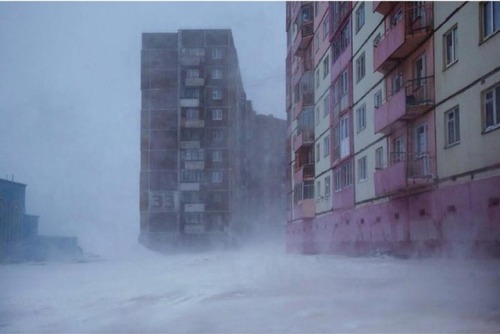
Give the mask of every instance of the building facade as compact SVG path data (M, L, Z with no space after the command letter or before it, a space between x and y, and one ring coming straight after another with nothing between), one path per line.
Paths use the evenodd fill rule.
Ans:
M245 94L239 69L238 60L231 30L180 30L174 33L144 33L142 37L141 72L142 105L141 116L140 241L151 248L161 249L180 243L206 243L216 240L220 243L227 241L233 234L244 230L247 209L249 180L248 149L250 130L248 120L252 111Z
M311 168L315 170L311 200L317 204L304 218L293 213L304 204L303 198L291 192L286 236L288 250L294 252L337 252L357 254L380 249L402 254L445 252L450 254L458 252L500 254L500 103L500 61L494 55L500 53L500 19L497 14L500 10L500 3L490 2L287 2L288 57L287 90L292 96L287 100L288 136L290 143L300 134L294 112L300 105L294 95L293 83L300 71L294 71L293 65L302 59L294 47L298 43L304 44L307 39L296 33L304 24L303 16L296 14L311 5L313 9L314 26L328 29L330 37L327 46L321 38L320 28L315 30L313 59L318 77L314 85L315 107L315 159ZM331 77L329 103L318 103L326 90L320 78L328 72ZM289 155L291 165L298 162L293 150ZM330 155L329 167L322 159ZM296 177L289 182L296 185Z

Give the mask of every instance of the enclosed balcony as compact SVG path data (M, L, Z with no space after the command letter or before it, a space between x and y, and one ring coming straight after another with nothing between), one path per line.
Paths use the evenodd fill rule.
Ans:
M428 152L414 153L413 154L402 152L391 152L390 157L390 164L385 168L376 170L374 175L375 185L375 196L390 195L399 195L424 187L434 184L434 176L432 170L435 168L434 159Z
M377 12L385 16L390 12L393 7L395 3L396 2L386 1L374 1L373 4L373 12Z
M204 78L189 78L189 77L185 79L185 86L191 87L195 87L204 86L205 83Z
M181 98L180 101L180 106L183 107L199 107L200 103L200 100L197 98Z
M434 76L409 80L405 84L404 90L401 88L392 93L381 106L375 109L374 129L376 133L381 133L388 134L392 132L394 124L399 121L411 120L420 116L428 110L434 105Z
M184 120L185 119L181 120L181 126L187 128L203 128L205 125L204 120L197 119L187 120L188 119Z
M314 181L305 181L302 183L296 184L294 188L294 194L293 219L305 219L314 218L315 214L314 188Z
M310 219L315 217L315 203L314 199L304 199L299 202L294 208L294 219Z
M297 30L297 34L294 41L293 48L293 53L295 56L302 57L304 56L307 49L313 38L314 34L313 9L312 3L308 3L303 5L302 6L300 12L294 24Z
M297 152L301 147L308 146L312 146L314 143L314 135L315 137L314 129L310 128L305 128L307 129L299 129L298 133L297 134L294 138L294 152Z
M305 180L314 180L315 166L315 165L311 163L307 163L309 164L299 165L297 164L295 169L294 182L297 183L303 182Z
M396 66L399 62L410 54L426 40L432 33L433 20L432 3L427 2L422 4L412 5L405 3L403 8L395 11L388 20L385 33L376 37L374 41L373 62L373 66L374 70L386 74Z

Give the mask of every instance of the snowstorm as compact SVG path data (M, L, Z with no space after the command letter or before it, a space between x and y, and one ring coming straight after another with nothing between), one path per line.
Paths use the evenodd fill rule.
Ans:
M380 208L369 212L368 205L395 194L369 198L370 192L349 193L367 217L343 214L337 222L325 215L338 209L324 205L345 201L333 175L321 170L327 161L330 169L329 140L317 131L307 143L305 126L323 127L314 104L334 109L336 105L313 96L309 107L287 81L306 67L304 55L295 57L292 72L289 51L301 47L306 39L293 43L288 15L295 10L305 35L310 2L292 8L282 2L0 2L0 214L1 222L0 285L0 332L9 333L301 333L500 332L500 262L497 258L469 252L473 244L429 254L426 249L400 254L388 246ZM327 72L321 80L310 71L293 84L301 89L334 90ZM488 222L498 223L498 189L484 177L477 189L488 190ZM376 247L368 248L356 238L356 252L334 248L358 232ZM349 165L353 174L341 178L347 187L359 180L359 170ZM415 233L411 226L407 230L393 222L391 233L400 236ZM422 221L432 214L416 206L436 199L413 201ZM330 41L323 25L316 24L325 44ZM441 201L450 214L464 209ZM494 245L498 248L497 227L489 229ZM312 217L305 216L307 199L312 206ZM219 92L217 80L223 80L229 86ZM29 242L15 244L9 238L24 238ZM306 111L295 112L295 102ZM8 211L8 202L19 203ZM158 54L169 55L166 59L155 58ZM217 62L226 56L231 62ZM221 138L231 145L224 148ZM456 220L441 219L452 225ZM365 232L368 225L378 228ZM11 227L9 220L22 227ZM331 5L321 2L320 9ZM333 129L333 120L325 121Z

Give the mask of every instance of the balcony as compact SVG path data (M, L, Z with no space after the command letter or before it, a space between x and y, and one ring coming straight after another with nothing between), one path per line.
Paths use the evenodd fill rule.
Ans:
M185 169L204 169L205 167L205 162L203 161L185 161Z
M205 57L203 56L181 56L180 59L180 65L183 66L200 66L205 61Z
M390 195L397 195L404 194L411 191L434 184L434 177L432 171L434 167L434 158L427 152L410 154L403 152L392 152L390 155L390 165L383 169L377 169L374 174L375 184L375 196Z
M374 41L373 62L374 71L378 71L385 74L392 70L399 62L410 54L425 41L432 32L432 3L427 3L423 5L405 6L405 8L395 12L390 19L390 27L386 29L385 33L376 37Z
M294 219L307 219L314 218L315 216L315 202L313 198L307 198L309 199L304 199L298 202L294 207Z
M183 107L199 107L200 103L200 100L197 98L181 98L180 101L180 106Z
M296 183L300 183L304 181L305 180L307 181L314 180L315 169L315 165L313 164L305 164L300 166L295 170L294 181Z
M194 119L192 120L182 120L181 126L185 127L186 128L202 128L205 126L204 121L205 120Z
M180 144L180 148L183 149L191 149L200 148L200 141L181 141Z
M395 3L394 2L386 1L374 1L373 4L373 12L377 12L385 16L390 12Z
M374 129L376 133L388 134L392 132L394 123L398 121L411 120L420 116L432 107L434 103L434 77L430 77L408 80L405 85L405 89L400 89L389 96L385 102L378 108L375 111Z
M205 206L203 203L199 203L197 204L184 204L184 212L204 212L205 210Z
M301 10L298 17L295 23L298 27L298 31L293 45L293 55L300 57L304 57L306 53L307 48L313 39L314 33L313 8L312 3L307 3L309 4L302 5Z
M185 81L185 86L190 87L195 87L204 86L204 78L186 78Z
M298 151L301 147L306 146L310 146L314 144L314 138L315 134L313 129L301 129L297 135L294 140L294 152Z

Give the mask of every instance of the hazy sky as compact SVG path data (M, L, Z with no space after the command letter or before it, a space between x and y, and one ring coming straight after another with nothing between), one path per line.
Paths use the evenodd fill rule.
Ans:
M232 28L245 89L257 112L284 118L286 37L285 32L285 2L94 2L0 3L0 178L13 175L16 181L27 184L27 212L40 215L40 234L79 235L82 247L97 251L117 240L128 242L136 238L139 230L138 196L139 180L140 62L141 32L172 32L184 28Z

